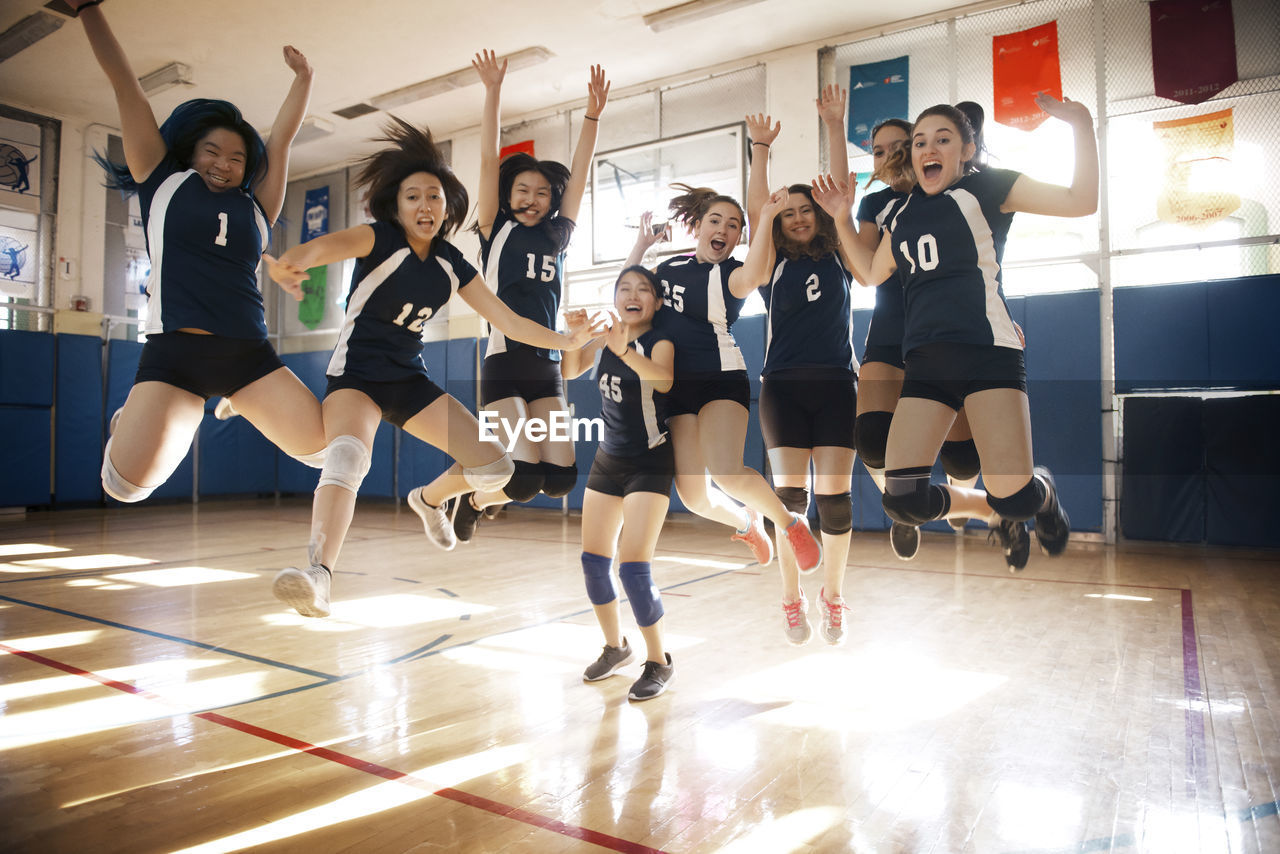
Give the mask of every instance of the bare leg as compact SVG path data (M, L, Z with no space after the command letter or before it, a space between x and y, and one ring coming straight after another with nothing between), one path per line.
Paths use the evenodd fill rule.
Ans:
M813 449L814 473L814 495L842 495L849 490L854 458L854 449L835 446L821 446ZM829 600L841 596L852 532L834 535L823 532L821 536L824 554L824 589Z
M514 429L521 419L527 419L531 414L528 406L522 398L511 397L495 401L482 407L484 411L497 413L500 425L497 437L503 448L512 447L510 454L513 461L536 463L541 460L539 446L529 441L522 430L515 438L514 446L509 428ZM475 492L470 499L478 510L488 506L507 503L511 500L502 490L486 492Z
M405 432L446 452L456 460L448 469L422 488L421 497L430 505L438 507L451 498L471 490L463 475L463 468L480 466L500 460L505 453L496 440L480 438L479 423L472 413L451 395L441 396L404 424Z
M588 489L584 493L582 513L582 546L584 552L612 558L616 551L619 535L623 525L623 499ZM621 627L619 612L619 596L604 604L593 604L593 609L608 646L621 647L624 638Z
M776 487L808 488L809 478L810 450L805 448L777 447L768 450L771 475ZM794 556L789 549L780 549L778 556L779 569L782 581L784 601L795 601L800 599L800 586L799 575Z
M698 434L698 416L688 414L672 417L667 421L673 444L676 471L675 482L676 491L684 505L693 513L740 531L746 527L748 520L747 512L709 482Z
M347 488L335 485L324 485L317 488L313 500L310 541L315 552L315 560L332 570L335 566L354 514L357 494ZM382 418L381 409L364 393L354 389L340 389L326 397L322 408L327 439L331 440L342 435L355 436L371 452L375 435Z
M162 484L170 477L185 457L203 417L204 402L201 397L166 383L152 381L135 384L129 394L110 442L110 460L120 476L136 486L153 488Z
M735 401L715 400L704 405L697 416L699 440L708 471L716 485L732 498L753 509L773 521L780 532L792 523L791 515L760 474L743 463L748 411Z
M317 453L327 445L327 439L320 404L306 386L285 366L235 392L231 399L236 412L243 416L269 440L287 454L295 456L305 456Z

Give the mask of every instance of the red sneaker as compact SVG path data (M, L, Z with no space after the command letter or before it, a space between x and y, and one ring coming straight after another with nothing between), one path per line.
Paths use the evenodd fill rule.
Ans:
M744 542L751 551L756 562L762 567L768 566L773 561L773 545L765 531L763 521L759 514L750 508L746 508L748 515L748 524L745 532L736 532L731 536L731 540Z
M801 574L807 575L812 573L820 567L822 562L822 550L820 545L811 533L807 519L792 512L793 522L783 532L789 545L793 552L798 569Z

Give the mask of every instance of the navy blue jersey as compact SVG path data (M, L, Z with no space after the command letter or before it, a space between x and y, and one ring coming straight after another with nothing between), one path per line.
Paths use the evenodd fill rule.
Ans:
M808 367L842 368L851 371L855 370L851 333L850 273L846 270L838 254L832 252L819 260L806 256L793 259L777 256L771 281L763 291L768 310L765 357L762 376L782 369Z
M489 239L481 238L481 251L485 278L500 299L515 313L550 329L556 329L560 302L562 297L564 256L574 226L571 220L557 216L554 223L546 219L534 226L525 226L500 211L492 225ZM485 356L526 347L541 356L557 362L560 358L559 351L533 347L508 338L495 328L491 332Z
M1019 173L1001 169L986 169L968 174L942 193L930 196L918 188L896 204L889 215L886 239L890 239L905 297L904 354L921 345L940 341L1022 349L1001 289L1001 258L1013 214L999 211Z
M147 281L148 315L144 331L149 335L191 327L228 338L265 339L267 335L257 268L269 237L269 226L259 204L248 193L235 189L218 192L209 189L197 171L183 168L167 156L138 187L141 214L152 268Z
M477 273L457 248L442 238L433 239L428 257L421 260L409 245L401 228L391 222L372 223L375 239L369 255L356 260L343 326L326 372L327 376L353 376L372 381L395 381L427 373L422 357L423 324L448 302L456 290L474 280Z
M677 376L698 373L746 370L745 361L730 331L745 301L732 295L728 283L729 275L743 263L731 257L718 264L697 261L695 255L673 257L660 264L655 272L663 287L664 305L671 311L660 311L655 317L655 326L661 326L676 348L675 372Z
M601 446L605 452L615 456L629 457L640 455L666 441L666 395L654 390L650 382L644 381L617 356L606 347L601 352L596 370L596 377L601 396L601 416L605 425ZM628 345L641 355L650 357L654 346L661 340L671 340L665 333L651 328Z
M894 274L876 288L874 309L868 330L866 342L866 347L901 347L904 328L904 302L901 281L898 275ZM862 198L856 217L860 222L872 222L883 232L886 218L894 202L907 195L890 188L885 188Z

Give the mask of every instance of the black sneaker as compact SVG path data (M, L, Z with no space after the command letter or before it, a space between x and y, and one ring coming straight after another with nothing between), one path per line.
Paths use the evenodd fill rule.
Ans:
M665 691L674 674L674 667L670 654L665 653L666 665L651 661L645 661L641 677L632 685L628 696L630 700L641 701L656 697Z
M591 682L602 680L610 676L623 666L630 662L633 657L633 651L625 637L621 647L616 647L605 645L599 658L585 669L583 676L584 681Z
M473 538L481 511L476 509L473 505L471 499L474 493L467 493L454 498L455 504L452 519L454 531L458 542L467 543Z
M1003 550L1006 562L1011 572L1017 572L1025 568L1029 558L1030 544L1030 539L1026 522L1016 522L1002 518L996 527L991 530L988 536L988 541L998 540Z
M1048 469L1042 466L1036 466L1033 473L1046 482L1051 498L1051 505L1049 509L1035 515L1035 528L1037 540L1043 552L1051 557L1059 555L1065 550L1070 534L1070 523L1068 515L1059 502L1055 483L1052 475Z
M919 528L894 521L891 526L890 533L891 548L896 556L900 559L906 561L912 560L918 552L920 543L920 535Z

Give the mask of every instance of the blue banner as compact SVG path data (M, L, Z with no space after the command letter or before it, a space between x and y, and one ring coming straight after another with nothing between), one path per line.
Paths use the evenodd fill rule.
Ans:
M879 123L890 118L908 119L908 55L893 59L850 66L850 103L848 123L848 140L865 151L870 153L872 129Z
M307 190L305 194L304 213L300 242L304 243L328 232L329 212L329 188L327 186Z
M309 270L310 279L302 283L303 298L299 305L299 320L310 329L315 329L322 324L327 310L326 296L327 292L327 267L321 266ZM329 188L327 186L307 190L305 194L304 212L300 243L304 243L328 233L329 215Z

